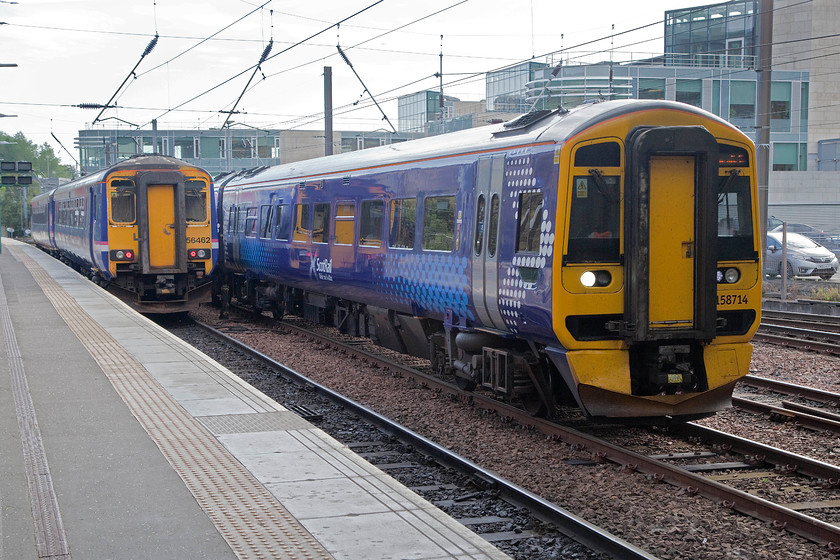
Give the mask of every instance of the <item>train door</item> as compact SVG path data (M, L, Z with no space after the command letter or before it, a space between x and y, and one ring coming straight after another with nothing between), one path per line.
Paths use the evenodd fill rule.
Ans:
M149 185L147 190L148 200L147 211L149 230L149 263L152 268L173 268L176 263L176 240L175 201L175 186L166 184Z
M477 315L482 325L499 329L506 329L498 304L498 245L499 215L501 203L501 193L504 175L505 155L500 155L489 158L479 158L476 176L476 195L471 279L473 300Z
M138 213L140 236L138 252L142 263L143 273L175 273L186 272L185 182L181 172L143 172L137 174Z
M684 126L640 129L633 132L627 142L628 179L625 191L626 277L624 335L634 341L648 341L687 338L710 340L714 337L716 316L716 228L717 202L715 182L719 157L717 144L713 136L703 127Z

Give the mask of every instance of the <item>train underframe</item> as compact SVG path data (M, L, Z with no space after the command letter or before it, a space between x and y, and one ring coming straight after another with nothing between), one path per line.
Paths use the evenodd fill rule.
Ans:
M471 390L480 387L491 392L499 399L521 407L536 416L551 416L557 404L576 405L559 373L539 346L517 338L455 325L449 321L418 317L383 308L285 286L265 283L239 275L229 275L227 279L216 283L214 287L214 300L221 305L223 316L232 300L259 313L269 311L279 321L286 313L299 316L311 322L333 326L348 335L367 337L379 345L403 353L430 360L433 370L442 376L452 378L461 389Z
M117 275L109 275L69 252L47 251L60 260L101 287L112 293L138 312L148 314L185 313L196 307L203 301L209 301L212 286L209 278L205 276L203 263L188 263L187 272L157 273L142 273L139 269L139 265L134 263L117 263Z

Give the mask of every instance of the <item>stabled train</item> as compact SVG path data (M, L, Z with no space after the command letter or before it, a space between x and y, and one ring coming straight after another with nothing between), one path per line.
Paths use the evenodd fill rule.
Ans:
M390 348L430 358L439 371L452 374L461 387L482 386L538 415L551 414L558 403L576 403L590 418L698 418L729 406L735 382L747 373L760 312L761 274L754 145L743 133L717 117L692 106L666 101L611 101L585 105L575 109L536 112L507 123L329 157L244 172L217 179L221 250L215 294L276 314L293 313L371 338Z
M31 227L33 240L39 247L70 264L123 299L136 310L145 313L183 312L210 296L210 275L218 254L215 196L211 178L205 171L174 158L157 155L143 155L134 157L35 197L31 203Z

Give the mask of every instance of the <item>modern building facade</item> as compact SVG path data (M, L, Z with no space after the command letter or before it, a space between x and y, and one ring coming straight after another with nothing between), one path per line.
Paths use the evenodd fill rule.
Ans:
M774 0L770 151L769 213L788 222L804 222L829 231L840 232L840 174L836 173L840 141L840 120L837 116L840 105L840 52L837 48L836 30L840 25L840 13L834 0ZM755 140L758 81L756 62L758 0L735 0L665 12L665 49L664 55L633 63L560 66L554 77L548 67L526 86L526 100L539 108L572 107L591 100L625 98L666 99L688 103L708 110L733 123Z
M231 171L298 161L323 156L325 152L324 132L313 130L266 130L250 128L227 128L206 130L160 130L96 129L80 131L76 140L82 174L93 172L138 154L157 153L176 157L203 168L213 175ZM333 133L333 153L340 153L405 141L419 135L409 133L393 134L383 131L345 131Z

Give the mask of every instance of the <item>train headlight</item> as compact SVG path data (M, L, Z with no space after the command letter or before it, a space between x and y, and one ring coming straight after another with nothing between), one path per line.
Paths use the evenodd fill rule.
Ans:
M605 270L588 271L582 273L580 280L582 285L586 287L601 287L608 286L612 280L611 274Z
M720 269L717 270L717 283L723 283L732 284L737 283L740 279L740 272L738 268L730 267L732 268Z

